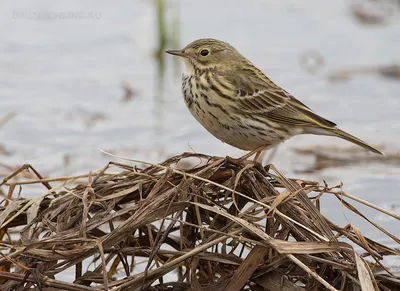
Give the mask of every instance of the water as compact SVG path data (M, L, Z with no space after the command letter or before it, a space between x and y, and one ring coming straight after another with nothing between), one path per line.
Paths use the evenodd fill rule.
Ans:
M62 175L79 173L104 166L111 158L99 152L99 148L127 157L156 162L172 155L192 150L206 154L240 156L242 152L218 141L203 129L194 119L184 105L180 91L180 76L173 68L172 56L166 56L166 68L164 79L160 80L154 53L157 48L157 20L153 1L118 1L118 5L108 1L70 1L61 3L48 0L19 2L2 1L0 5L0 106L3 114L15 112L17 116L0 129L0 142L12 155L2 157L3 162L10 165L29 163L44 175ZM279 84L323 116L334 121L342 128L373 144L385 144L387 151L392 152L400 148L399 96L400 82L373 75L359 75L345 82L330 82L326 76L332 71L348 67L389 64L399 60L400 42L400 26L398 12L383 26L365 26L352 19L347 1L260 1L230 1L229 7L224 0L212 1L186 0L179 4L180 13L181 47L199 37L213 37L228 41ZM318 173L294 174L312 160L296 155L289 149L299 146L318 144L346 145L346 142L326 137L303 136L293 138L280 147L272 162L286 175L318 181L327 180L332 186L342 181L347 192L399 213L399 199L400 182L398 167L376 163L328 169ZM354 223L372 238L386 240L384 235L337 205L326 198L323 202L323 213L339 224ZM300 56L311 51L317 52L323 59L323 65L314 74L310 74L299 65ZM367 208L362 208L363 213L394 233L400 233L399 223ZM122 83L128 83L136 93L131 101L123 102ZM166 4L167 25L172 26L174 12L171 1Z

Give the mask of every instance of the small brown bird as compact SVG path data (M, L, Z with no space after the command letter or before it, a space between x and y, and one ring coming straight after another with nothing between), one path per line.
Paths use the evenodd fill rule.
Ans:
M296 135L303 134L313 134L339 137L356 144L375 153L383 155L382 152L359 139L337 128L336 124L318 115L286 91L273 82L233 47L225 42L214 39L208 38L194 41L181 50L170 50L166 52L183 58L187 68L182 77L182 90L185 103L192 114L209 132L222 141L243 150L254 150L270 148Z

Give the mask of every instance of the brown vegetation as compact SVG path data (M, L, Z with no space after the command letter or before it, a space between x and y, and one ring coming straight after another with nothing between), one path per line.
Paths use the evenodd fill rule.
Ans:
M366 217L349 202L355 200L396 219L400 219L397 215L343 192L340 185L332 188L315 182L286 178L272 165L264 167L257 163L193 154L182 154L157 165L140 162L149 165L142 169L130 165L111 163L104 168L77 177L43 178L37 173L38 179L16 180L18 173L9 176L0 185L5 197L0 212L2 242L0 248L0 290L34 289L39 290L282 290L357 290L397 290L400 280L381 261L384 256L400 256L399 251L365 237L355 225L340 226L324 217L320 212L321 196L334 195L341 204L381 230L383 234L398 243L400 239ZM26 186L39 183L47 189L35 199L22 199ZM188 159L199 164L187 170L179 169ZM364 249L364 254L353 250L356 245ZM74 279L67 280L65 274L74 275Z

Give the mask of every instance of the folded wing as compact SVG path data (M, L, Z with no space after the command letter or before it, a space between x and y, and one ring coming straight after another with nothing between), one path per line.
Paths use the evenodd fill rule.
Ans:
M249 114L254 114L260 117L268 118L270 121L278 123L285 124L292 126L299 126L322 127L328 129L336 128L336 124L314 113L311 109L295 98L290 94L275 84L260 72L243 72L243 74L235 72L236 74L225 73L223 77L228 79L237 90L237 109Z

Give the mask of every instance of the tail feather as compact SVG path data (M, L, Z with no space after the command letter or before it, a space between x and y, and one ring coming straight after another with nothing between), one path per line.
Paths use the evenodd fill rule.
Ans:
M377 154L384 155L384 153L383 153L377 149L363 141L352 135L344 131L337 128L336 128L331 131L335 137L336 136L337 136L345 140L349 141L366 149Z
M303 133L309 133L313 134L322 135L335 136L351 142L368 150L375 153L381 155L385 155L382 152L370 145L356 137L342 130L335 127L334 128L330 128L312 127L314 128L309 128Z

